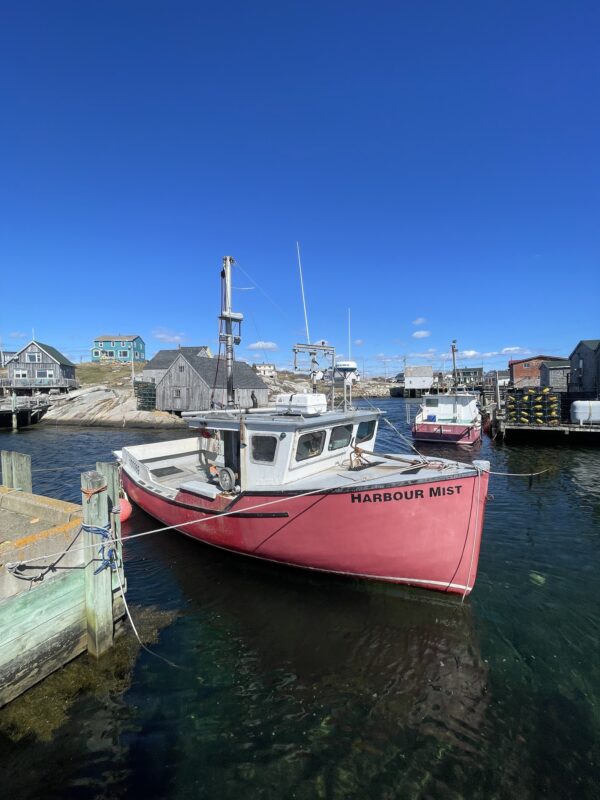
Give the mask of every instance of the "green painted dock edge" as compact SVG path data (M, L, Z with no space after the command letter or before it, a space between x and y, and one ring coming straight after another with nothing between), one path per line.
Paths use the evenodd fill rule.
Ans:
M118 578L116 572L106 569L94 574L99 564L99 535L86 532L76 542L81 554L80 563L61 570L60 564L40 582L31 584L31 588L0 599L0 707L13 700L29 688L74 658L86 652L98 658L112 646L114 636L125 614L125 603L121 593L121 583L125 591L125 580L121 555L120 528L116 514ZM47 533L47 563L53 562L57 544L56 533L76 535L81 519L73 511L83 511L84 522L93 525L106 525L109 519L109 506L118 506L118 478L116 464L98 464L100 471L86 472L82 477L82 487L101 490L88 499L84 495L82 508L68 503L69 522L35 535L17 538L10 542L11 555L5 558L0 551L0 567L5 568L8 560L17 553L25 560L35 539L35 556L40 554L39 546ZM49 518L55 521L60 501L19 492L11 496L11 504L19 499L27 513L39 512L44 500L48 501ZM9 500L5 489L0 495Z

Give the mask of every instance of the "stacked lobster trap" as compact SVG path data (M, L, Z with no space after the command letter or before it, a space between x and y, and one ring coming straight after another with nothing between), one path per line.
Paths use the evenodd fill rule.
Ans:
M528 425L558 425L561 420L561 395L547 388L512 389L508 392L506 400L506 419L508 423Z

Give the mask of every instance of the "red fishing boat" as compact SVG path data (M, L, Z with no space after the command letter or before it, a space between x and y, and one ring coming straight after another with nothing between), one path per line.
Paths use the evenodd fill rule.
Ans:
M132 501L161 522L207 544L271 562L363 578L408 584L446 592L469 594L475 582L487 495L489 462L479 461L469 464L412 454L374 452L381 410L355 409L347 398L339 409L322 394L280 395L269 409L237 407L233 379L233 325L241 322L241 315L231 311L230 271L232 259L226 257L222 274L224 283L221 338L226 346L228 405L223 409L187 414L188 423L196 435L186 439L123 448L118 454L121 461L123 486ZM298 345L313 356L320 350L334 350L323 346Z

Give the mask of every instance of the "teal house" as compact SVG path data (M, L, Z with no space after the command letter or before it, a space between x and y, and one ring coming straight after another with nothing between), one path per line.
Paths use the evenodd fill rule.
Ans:
M145 361L145 344L142 338L137 335L127 335L119 334L115 335L100 336L95 339L91 352L92 356L92 362L111 361L124 363L133 361L140 362Z

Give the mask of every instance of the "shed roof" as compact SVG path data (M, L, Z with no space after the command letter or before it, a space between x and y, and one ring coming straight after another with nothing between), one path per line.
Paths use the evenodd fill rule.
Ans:
M545 361L541 364L545 366L549 369L559 369L570 368L570 361L565 359L566 360L554 361Z
M142 337L138 335L125 335L118 333L120 334L107 335L103 335L95 337L95 341L112 341L116 340L127 341L133 341L136 339L142 339Z
M183 348L178 352L210 387L221 388L226 388L227 383L225 358L212 358L200 356L191 353L183 352ZM233 368L233 379L235 388L248 389L268 389L261 377L246 362L234 361Z
M600 344L600 339L593 339L589 340L581 340L574 349L570 355L571 359L574 354L581 345L587 346L590 350L595 351L599 348Z
M152 359L146 363L144 370L153 370L168 369L179 354L183 353L200 354L205 355L208 350L208 346L198 346L182 347L175 349L166 349L158 351Z

